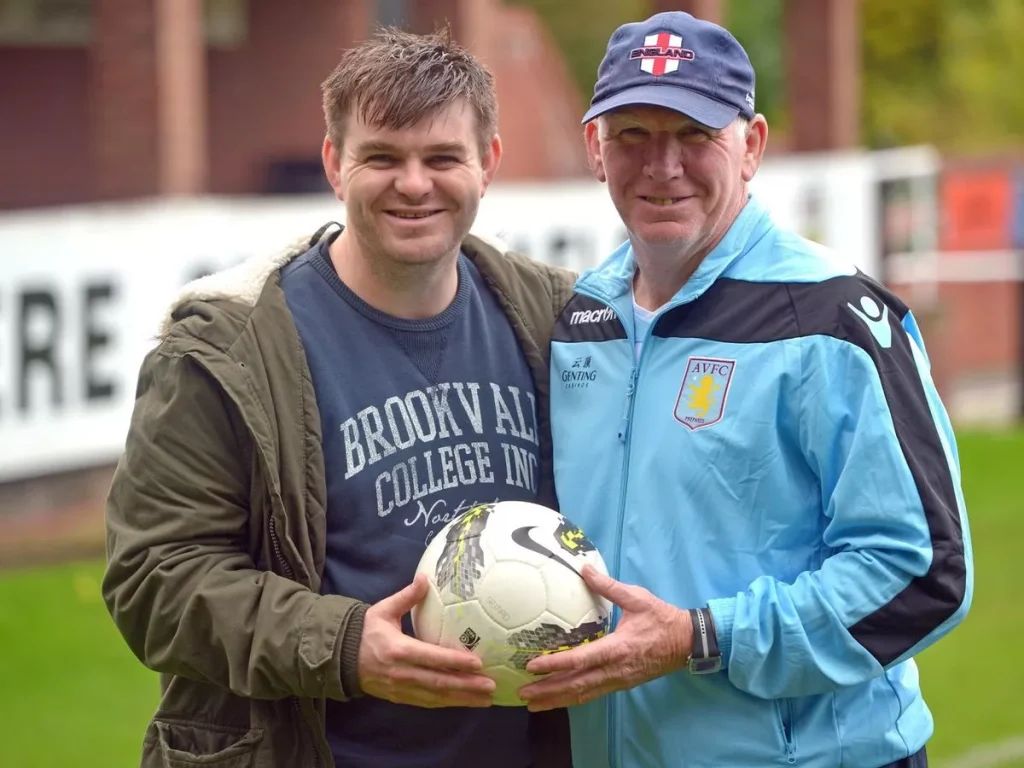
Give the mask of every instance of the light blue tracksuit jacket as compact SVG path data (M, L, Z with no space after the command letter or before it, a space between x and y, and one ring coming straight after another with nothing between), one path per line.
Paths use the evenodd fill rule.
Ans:
M972 599L973 569L954 433L931 380L924 346L912 315L898 299L831 252L775 226L753 197L725 237L654 321L635 360L631 288L635 260L628 244L578 280L576 294L559 319L552 345L552 423L556 485L562 513L585 531L603 555L614 578L644 587L680 609L709 605L726 661L722 672L701 677L680 671L570 711L575 765L581 768L749 767L876 768L918 751L933 732L933 720L921 694L913 656L961 622Z

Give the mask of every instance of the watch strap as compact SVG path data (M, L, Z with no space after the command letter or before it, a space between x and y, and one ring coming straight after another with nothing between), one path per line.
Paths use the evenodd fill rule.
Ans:
M687 667L692 674L705 674L720 671L722 663L722 659L713 618L708 608L690 609L693 631L693 648L687 662Z

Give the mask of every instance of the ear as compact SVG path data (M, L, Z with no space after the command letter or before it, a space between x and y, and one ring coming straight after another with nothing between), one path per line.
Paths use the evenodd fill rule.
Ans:
M750 182L754 177L761 163L767 143L768 128L766 120L763 115L758 114L751 120L745 141L744 155L742 165L742 177L745 182Z
M598 120L592 120L585 125L584 132L584 139L586 146L589 166L596 179L601 182L605 182L607 179L601 154L599 129Z
M502 143L499 135L495 134L481 159L482 168L482 172L480 195L482 197L495 176L499 167L502 154Z
M344 201L344 190L341 179L341 154L338 148L335 147L329 136L325 136L322 148L322 161L326 177L334 192L336 198L341 201Z

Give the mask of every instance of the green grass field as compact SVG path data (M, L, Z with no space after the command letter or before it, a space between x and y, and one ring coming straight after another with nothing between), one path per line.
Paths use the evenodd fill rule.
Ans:
M0 574L0 765L16 768L115 768L137 765L142 731L157 702L157 679L134 659L113 627L102 604L98 585L103 565L96 562ZM1017 558L1024 543L1024 431L1004 434L963 434L960 438L962 464L975 553L976 589L972 613L959 629L919 658L925 694L936 718L936 733L929 747L933 764L940 767L975 747L1024 736L1024 707L1019 700L1024 687L1024 662L1017 650L1024 636L1024 611L1017 588L1020 581ZM975 762L974 768L1024 768L1024 758L999 762Z

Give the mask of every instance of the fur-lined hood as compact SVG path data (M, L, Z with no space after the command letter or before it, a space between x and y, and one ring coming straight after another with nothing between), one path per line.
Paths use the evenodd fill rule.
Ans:
M231 300L250 306L254 306L270 276L306 251L320 239L315 235L295 240L286 247L274 253L254 255L229 268L194 280L186 284L165 312L160 324L159 337L166 336L174 322L174 314L181 308L192 301Z

